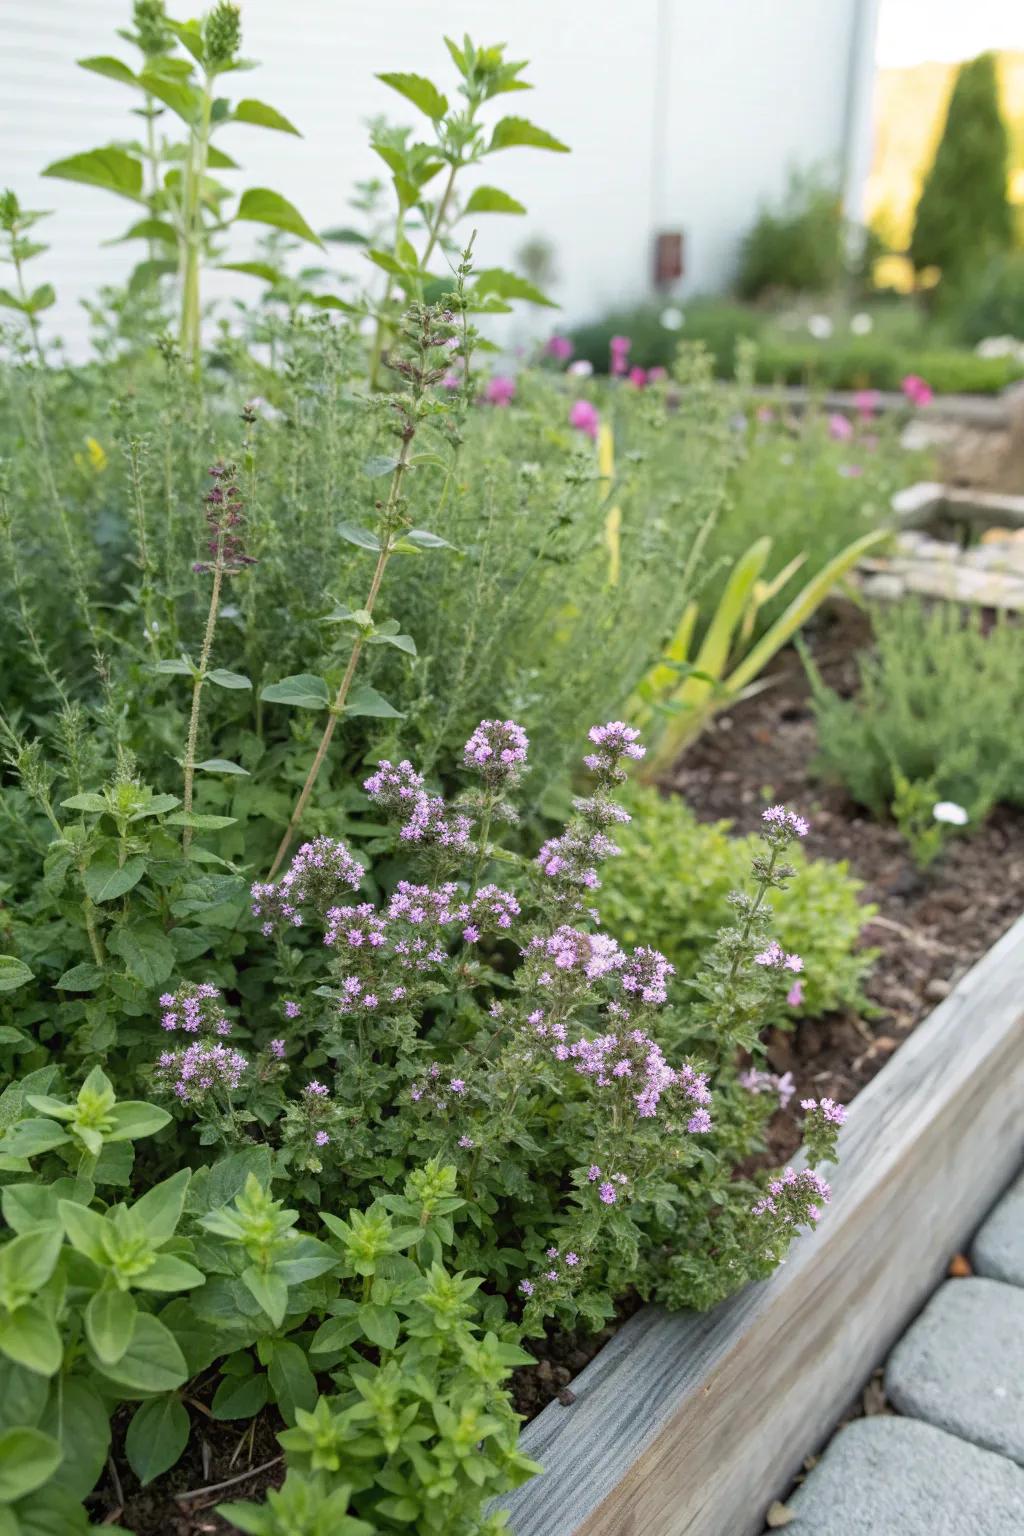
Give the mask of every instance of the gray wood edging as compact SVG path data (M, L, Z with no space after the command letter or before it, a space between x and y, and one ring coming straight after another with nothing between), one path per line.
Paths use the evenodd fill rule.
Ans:
M553 1402L525 1429L522 1447L547 1470L499 1505L511 1508L514 1536L757 1536L767 1504L784 1493L805 1457L816 1450L937 1282L1024 1158L1024 922L1022 917L964 978L855 1100L840 1138L841 1164L833 1172L833 1199L817 1232L797 1239L787 1262L767 1281L751 1287L706 1315L645 1309L631 1318L572 1384L577 1400L568 1408Z
M912 407L900 391L875 391L875 409L882 414L895 413L922 419L951 421L960 425L992 430L1009 430L1024 405L1024 380L1016 380L994 395L972 394L937 394L926 407ZM749 391L752 397L767 404L781 403L798 412L814 403L829 410L855 412L860 391L818 390L801 385L756 385Z

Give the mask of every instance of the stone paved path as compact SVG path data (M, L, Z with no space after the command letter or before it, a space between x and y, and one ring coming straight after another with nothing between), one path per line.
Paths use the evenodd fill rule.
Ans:
M786 1536L1024 1536L1024 1173L981 1227L970 1253L975 1277L945 1281L894 1349L885 1368L885 1394L900 1416L881 1415L855 1420L837 1434L800 1489L786 1501L796 1517L785 1524Z

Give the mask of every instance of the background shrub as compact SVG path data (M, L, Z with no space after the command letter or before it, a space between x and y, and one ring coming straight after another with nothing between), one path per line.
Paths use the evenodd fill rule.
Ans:
M769 292L828 293L837 286L843 271L843 224L841 204L835 189L813 176L792 176L786 196L779 208L762 210L743 242L735 284L736 294L743 299L754 300Z
M933 802L951 801L966 809L972 825L982 821L996 803L1024 804L1024 747L1020 727L1024 702L1024 630L1012 620L1000 619L987 632L979 612L941 603L931 607L910 600L873 609L875 648L858 656L860 692L846 699L825 685L805 652L818 728L821 767L831 779L846 786L853 798L881 819L891 811L899 776L909 784L926 784Z
M952 90L946 120L932 166L925 179L916 213L909 254L917 270L935 266L942 270L943 282L955 286L963 282L973 264L1013 244L1013 225L1007 196L1008 138L1000 110L994 55L987 52L961 66Z
M681 797L634 786L624 800L634 820L615 831L622 855L603 866L599 908L609 930L634 943L644 935L675 964L681 980L695 974L710 937L730 918L729 893L748 864L757 842L756 835L734 835L730 822L701 823ZM803 1016L865 1007L861 985L875 954L858 946L859 933L874 909L859 902L861 882L851 875L847 864L814 859L794 845L787 856L797 871L787 889L772 895L773 926L784 949L799 948L805 963ZM776 1001L775 1022L789 1024L795 1015L780 996Z
M1009 336L1024 340L1024 251L1012 254L1004 253L991 259L969 285L957 315L958 330L965 342L975 344L989 337Z

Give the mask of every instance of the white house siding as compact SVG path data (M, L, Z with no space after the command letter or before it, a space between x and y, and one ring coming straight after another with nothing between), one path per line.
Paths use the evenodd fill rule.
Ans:
M520 198L529 210L527 218L481 218L477 253L486 265L508 264L527 236L542 236L554 246L559 276L554 291L569 322L650 292L651 240L657 228L685 230L687 271L681 293L719 289L729 281L740 238L760 203L782 191L789 168L817 163L844 174L856 196L868 131L863 89L851 95L851 82L870 80L875 0L588 0L344 0L242 0L246 55L262 61L259 71L226 79L226 88L269 101L297 124L304 139L241 126L227 128L219 140L246 168L225 179L279 189L294 201L315 228L349 220L346 198L353 182L382 170L366 146L365 119L379 112L409 122L416 112L373 78L377 70L412 70L448 83L451 68L441 34L507 42L511 57L530 59L534 92L500 99L499 108L526 113L572 146L572 157L522 149L507 151L486 166L484 177ZM128 0L0 0L0 184L12 184L25 205L55 210L41 231L53 249L35 263L36 281L53 281L60 299L47 324L78 351L86 333L78 299L128 271L139 247L101 247L130 223L133 205L87 187L38 177L47 162L134 132L131 91L75 67L75 58L92 53L134 54L113 32L129 18ZM217 292L256 292L251 279L220 276ZM247 255L258 232L251 225L236 237L236 255Z

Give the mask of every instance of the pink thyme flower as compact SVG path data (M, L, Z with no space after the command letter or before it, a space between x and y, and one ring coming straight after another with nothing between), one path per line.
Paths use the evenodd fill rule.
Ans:
M580 399L573 402L569 412L569 425L593 439L597 439L600 422L600 416L598 410L589 400Z
M804 1000L804 991L802 981L798 980L790 987L786 997L787 1005L794 1008L801 1006Z
M534 1294L534 1285L528 1280L525 1279L519 1282L518 1289L521 1294L528 1298Z
M614 1185L610 1182L605 1181L599 1186L598 1193L600 1200L605 1204L610 1205L616 1203L617 1197L617 1192Z
M869 420L873 418L877 410L880 398L879 391L874 389L864 389L856 392L854 396L854 406L862 420Z
M844 414L837 412L829 414L828 423L829 436L837 441L847 441L853 436L854 430L852 423Z
M574 349L572 341L568 337L556 333L551 336L547 342L544 349L547 355L560 362L568 362L572 356Z
M627 374L628 364L628 357L632 344L630 338L616 335L611 337L609 342L610 358L610 371L613 376L621 376Z
M516 391L516 384L513 378L501 375L495 375L488 382L483 396L488 403L498 407L506 407L511 403Z
M472 1149L475 1144L472 1138L467 1135L461 1135L458 1141L459 1147L465 1149Z
M636 389L640 390L644 388L648 381L648 376L645 369L635 366L629 370L628 377L628 383Z
M914 374L908 374L901 380L901 388L905 397L914 407L924 407L931 403L934 397L932 388L921 376Z

